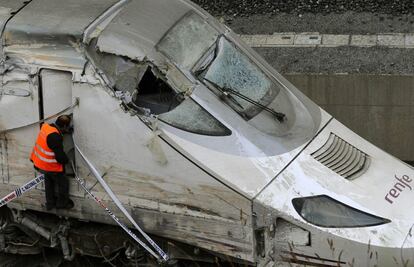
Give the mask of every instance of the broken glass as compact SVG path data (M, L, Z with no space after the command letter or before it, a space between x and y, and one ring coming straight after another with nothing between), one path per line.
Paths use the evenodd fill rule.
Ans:
M95 45L96 41L92 39L91 44L88 48L88 55L93 61L96 67L103 72L111 84L109 85L117 91L123 91L122 95L126 96L129 100L125 105L144 114L149 110L150 114L159 115L160 120L170 125L185 131L203 135L216 136L223 136L230 135L231 131L227 128L193 100L189 98L184 100L184 92L177 93L170 85L164 76L159 73L156 68L144 63L135 62L123 57L106 53L99 52Z
M210 88L218 87L223 88L227 88L236 93L230 97L226 96L221 98L234 109L243 115L246 119L250 119L259 113L263 108L248 101L237 95L237 93L260 104L265 107L274 99L278 93L278 89L269 77L244 54L234 45L223 36L217 40L217 48L212 52L216 55L213 57L206 57L212 61L206 64L205 59L202 65L205 71L196 70L195 73L199 74L199 78L205 81ZM223 90L216 90L216 93L223 97Z
M191 11L183 17L166 35L159 43L157 46L159 51L163 53L179 66L188 70L190 70L195 64L207 51L214 43L218 37L218 32L199 16Z
M203 108L193 100L189 97L173 110L171 112L163 114L158 117L160 121L164 122L179 129L190 132L203 135L216 136L224 136L231 135L231 131L219 121L210 114Z

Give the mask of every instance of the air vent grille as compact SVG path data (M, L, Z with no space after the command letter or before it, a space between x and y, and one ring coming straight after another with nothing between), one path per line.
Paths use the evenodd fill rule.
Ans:
M351 180L356 178L363 174L367 170L369 166L370 160L368 155L345 141L343 139L332 133L331 133L329 138L327 142L318 150L311 155L321 163L345 178Z

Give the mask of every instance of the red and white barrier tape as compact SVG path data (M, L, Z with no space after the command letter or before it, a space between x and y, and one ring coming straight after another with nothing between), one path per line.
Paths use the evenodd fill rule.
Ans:
M44 174L40 175L34 179L30 181L24 185L18 188L0 200L0 207L1 207L8 204L10 202L20 197L25 193L31 190L44 181Z
M158 255L141 240L124 224L120 221L118 217L102 202L102 200L97 197L86 187L86 183L78 177L74 166L72 161L72 167L75 173L75 177L77 181L86 192L94 199L96 203L100 205L117 224L133 239L146 250L158 260L160 260L160 256Z
M159 260L161 255L162 261L166 262L169 260L169 256L150 238L135 221L125 208L109 186L104 180L98 171L78 147L75 141L75 147L78 152L86 164L91 172L99 182L111 199L120 210L131 223L154 249L158 252L159 256L155 257Z

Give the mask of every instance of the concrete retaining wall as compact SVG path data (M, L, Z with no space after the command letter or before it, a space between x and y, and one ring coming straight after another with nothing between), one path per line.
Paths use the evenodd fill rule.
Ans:
M414 76L391 75L337 74L285 74L283 75L315 102L351 129L374 144L395 156L406 161L414 161Z

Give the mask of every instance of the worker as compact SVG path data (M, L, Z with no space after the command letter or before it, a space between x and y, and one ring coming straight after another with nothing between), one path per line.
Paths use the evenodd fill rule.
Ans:
M61 209L71 209L74 205L73 201L69 198L69 183L67 178L65 175L65 165L69 161L68 157L64 151L63 144L63 134L71 132L71 117L67 115L63 115L58 117L54 124L50 124L44 123L42 126L31 155L31 161L33 162L35 169L44 174L45 178L46 208L48 211L54 208ZM57 196L55 196L55 185L57 188Z

